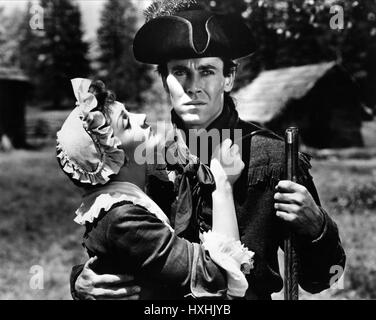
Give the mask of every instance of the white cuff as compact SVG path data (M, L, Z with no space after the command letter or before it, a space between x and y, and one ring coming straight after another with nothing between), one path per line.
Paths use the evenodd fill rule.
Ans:
M239 240L237 241L227 236L214 232L210 231L202 234L203 241L202 245L209 253L212 260L218 265L225 270L227 274L228 290L228 294L235 297L243 297L245 294L248 287L248 283L245 276L253 267L253 259L254 253L243 246Z

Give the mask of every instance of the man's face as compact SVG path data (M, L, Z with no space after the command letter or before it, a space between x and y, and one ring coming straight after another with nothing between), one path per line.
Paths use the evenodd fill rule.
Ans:
M215 57L209 57L207 58L202 58L178 60L173 60L167 63L168 76L166 80L166 84L173 108L177 114L184 122L188 128L196 128L194 129L206 128L220 115L223 109L224 97L224 93L232 90L234 78L234 74L224 77L223 70L224 65L222 59Z

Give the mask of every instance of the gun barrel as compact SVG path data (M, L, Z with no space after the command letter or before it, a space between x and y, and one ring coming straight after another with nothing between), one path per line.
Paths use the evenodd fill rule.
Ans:
M286 155L286 175L287 173L286 179L292 181L297 182L298 176L298 161L299 139L299 135L298 128L294 127L289 127L291 128L286 129L285 135Z
M284 243L284 258L285 262L284 264L285 268L284 275L284 300L298 300L298 268L296 255L293 243L293 234L289 231ZM286 171L286 179L291 181L298 182L298 165L299 135L298 128L294 127L286 129L285 135Z

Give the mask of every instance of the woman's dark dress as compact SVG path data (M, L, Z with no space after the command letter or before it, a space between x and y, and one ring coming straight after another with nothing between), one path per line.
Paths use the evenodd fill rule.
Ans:
M227 287L226 282L225 272L216 265L210 258L209 254L199 245L178 237L157 217L143 207L129 202L125 202L114 205L107 213L102 212L101 216L94 223L86 225L86 231L83 244L90 256L98 256L98 263L95 268L96 273L121 274L127 273L136 275L136 282L143 288L140 299L180 299L187 295L194 297L224 298Z

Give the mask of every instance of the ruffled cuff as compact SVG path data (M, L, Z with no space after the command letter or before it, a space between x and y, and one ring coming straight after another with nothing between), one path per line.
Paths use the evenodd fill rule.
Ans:
M235 240L216 232L209 231L203 234L203 246L209 253L212 260L218 265L226 271L228 284L228 295L236 297L243 297L248 289L248 283L244 275L248 273L253 269L253 259L254 253L242 245L240 241Z

